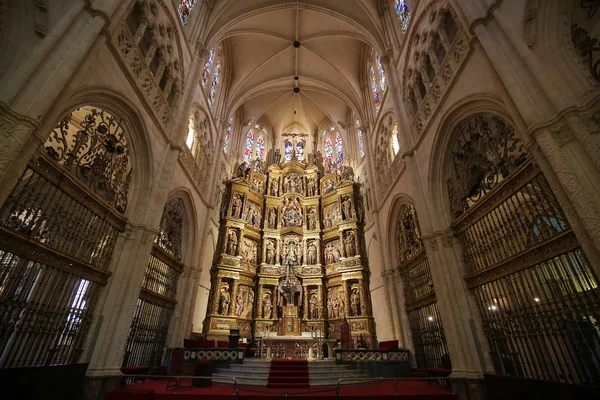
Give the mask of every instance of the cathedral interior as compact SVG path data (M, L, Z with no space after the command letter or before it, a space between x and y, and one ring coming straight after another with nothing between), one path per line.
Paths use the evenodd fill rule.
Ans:
M81 373L82 399L100 399L121 380L123 367L167 365L173 351L190 339L222 343L239 333L240 343L324 340L337 349L379 349L390 340L410 353L412 370L445 369L460 400L491 399L498 384L511 395L541 387L600 390L600 1L578 0L1 0L0 13L0 379L15 371L85 365Z

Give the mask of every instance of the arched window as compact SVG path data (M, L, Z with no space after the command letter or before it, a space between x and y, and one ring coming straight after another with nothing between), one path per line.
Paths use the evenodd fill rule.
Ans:
M213 61L216 53L216 50L213 48L209 54L207 60L207 61L203 69L202 88L206 88L208 80L208 78L212 70Z
M333 161L333 151L332 142L330 137L326 137L324 145L325 159L327 160L327 164L331 164Z
M256 142L256 156L262 160L264 160L264 137L263 135L259 135Z
M0 209L0 224L2 228L0 244L0 309L4 312L0 345L0 368L75 364L83 350L86 335L92 323L92 312L111 274L108 270L118 236L125 228L127 221L124 215L128 201L128 191L132 176L125 120L97 107L83 106L66 114L57 124L42 147L39 157L29 163L10 195ZM31 332L33 326L46 328Z
M393 154L394 156L398 154L400 147L398 136L398 128L397 124L394 124L391 137L391 143Z
M336 154L336 161L339 167L343 164L343 157L344 159L343 150L342 139L340 133L336 132L335 138Z
M285 142L284 153L284 158L286 162L287 162L291 161L294 151L293 145L294 144L289 141L287 141Z
M254 135L252 130L250 130L247 135L246 141L246 145L244 153L244 161L248 163L252 162L252 156L254 141Z
M300 161L304 161L304 142L301 141L296 144L296 158Z
M406 0L395 0L394 7L397 15L399 19L402 30L404 33L407 30L410 22L411 14L406 3Z
M375 71L373 66L371 66L370 71L370 77L372 93L374 98L374 101L376 112L379 112L381 104L380 103L379 93L377 81L375 75Z
M209 101L209 107L210 105L211 109L214 103L220 77L221 67L220 60L217 64L214 75L213 74L213 79L211 87L209 94L208 103Z
M379 54L377 52L376 54L376 63L379 75L379 81L382 92L383 94L386 90L386 81L385 72L382 65Z
M360 122L358 117L356 117L355 121L357 132L358 139L358 143L360 155L361 159L365 155L364 148L364 143L363 134L361 128Z
M188 149L192 150L196 137L195 122L193 118L189 118L188 130L188 134L186 140L186 144L188 148Z
M134 317L127 341L123 364L125 366L147 365L152 366L160 365L162 360L170 322L176 303L176 293L178 280L183 270L182 258L183 254L184 202L180 197L169 199L165 205L158 232L155 239L142 284L142 290L136 306Z
M182 0L178 8L178 12L181 20L184 25L188 24L187 23L192 10L196 2L196 0Z
M226 153L228 149L230 139L233 127L233 118L232 115L229 119L228 125L226 131L224 141L223 151Z

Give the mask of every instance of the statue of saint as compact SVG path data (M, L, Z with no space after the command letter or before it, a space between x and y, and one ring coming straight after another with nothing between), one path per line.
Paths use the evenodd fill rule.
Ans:
M349 196L346 196L342 202L342 215L344 220L348 220L352 218L352 214L351 211L352 207L352 203Z
M310 318L313 319L318 319L318 302L317 295L313 293L310 298L309 303L309 310Z
M240 292L237 296L236 301L236 315L240 317L244 310L244 306L242 296Z
M268 227L272 229L275 229L276 227L276 212L274 207L271 207L269 213Z
M266 251L266 260L267 264L275 264L275 246L273 241L269 240L268 242L267 240Z
M227 254L234 256L236 255L238 240L237 233L233 230L231 230L228 239Z
M263 302L263 318L267 319L271 319L272 311L272 307L271 298L270 294L267 293L264 297Z
M279 148L276 148L274 152L274 164L279 164L279 163L281 159L281 153Z
M317 248L314 242L311 242L308 247L307 256L309 265L313 265L317 263Z
M229 310L230 300L229 287L226 285L224 285L221 290L220 297L220 307L219 314L222 315L227 315Z
M311 230L315 230L316 228L316 212L315 208L311 208L309 211L308 216L308 229Z
M241 196L238 193L234 198L232 206L232 216L235 218L241 218L242 206L243 204Z
M348 231L344 239L346 257L351 257L355 256L355 239L354 234L352 231Z
M279 183L278 185L279 180L276 178L271 181L271 195L277 197L279 192Z
M315 190L316 184L314 178L309 178L307 184L307 188L308 196L314 196L315 194Z
M350 300L351 304L352 315L355 316L360 316L360 298L359 289L355 287L352 291L351 298Z

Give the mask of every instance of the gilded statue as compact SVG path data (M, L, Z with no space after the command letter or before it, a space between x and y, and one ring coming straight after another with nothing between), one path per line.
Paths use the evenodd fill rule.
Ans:
M317 263L317 248L314 242L315 241L309 243L307 254L307 260L309 265L313 265Z
M228 241L227 250L227 254L234 256L236 255L238 240L237 234L235 230L231 230L229 234Z
M352 315L355 316L360 316L360 296L359 289L357 288L353 288L350 300L351 306Z
M275 247L274 242L273 240L269 240L267 241L266 250L266 263L269 264L275 264Z
M220 305L219 310L219 314L222 315L227 315L229 311L229 307L231 299L230 297L228 285L224 285L221 290L219 303Z
M355 246L355 237L353 231L350 231L346 233L344 240L344 245L346 256L347 257L352 257L356 255Z
M241 218L242 208L243 202L241 197L238 193L234 198L232 208L232 216L235 218Z

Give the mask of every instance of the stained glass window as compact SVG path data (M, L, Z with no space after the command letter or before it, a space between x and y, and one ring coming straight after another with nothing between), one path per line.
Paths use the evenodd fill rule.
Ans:
M244 160L248 163L250 163L252 159L252 153L254 142L254 137L253 132L254 131L250 130L247 135L246 142L246 147L244 153Z
M333 160L333 153L332 142L330 137L326 137L324 145L325 157L327 164L330 164Z
M291 161L293 153L293 145L291 142L287 141L286 143L285 141L284 158L286 162L287 162Z
M209 94L209 100L208 98L209 105L212 109L214 102L217 89L219 80L220 78L221 66L220 62L218 62L213 76L213 80Z
M178 8L178 10L180 18L184 25L188 24L187 23L192 10L196 2L196 0L182 0Z
M296 158L300 161L304 161L304 143L302 142L298 142L296 146Z
M376 112L379 112L380 107L380 103L378 87L373 66L371 66L370 73L370 77L373 95L375 104Z
M190 117L188 127L188 135L186 141L187 148L191 150L194 143L195 136L194 119Z
M231 133L232 131L233 126L232 121L233 123L233 117L230 117L229 120L225 135L223 151L226 152L227 152L228 147Z
M212 71L212 65L216 50L213 48L209 54L205 65L203 70L202 87L205 88L207 83L208 77L209 76L211 71Z
M394 154L395 155L398 153L400 148L398 136L398 129L397 125L394 125L393 131L392 134L392 146Z
M357 132L359 149L361 159L365 154L364 149L364 145L363 136L361 128L359 119L357 117L355 120Z
M256 145L256 156L262 160L264 160L264 137L265 136L261 135L257 138Z
M336 160L339 167L343 164L343 157L344 157L343 153L342 140L341 136L339 132L336 132L335 138L336 154Z
M386 91L386 81L385 72L381 63L380 56L376 52L376 62L378 70L379 76L380 88L381 86L382 93Z
M395 9L399 19L403 32L405 32L410 24L411 14L406 3L406 0L395 0Z

